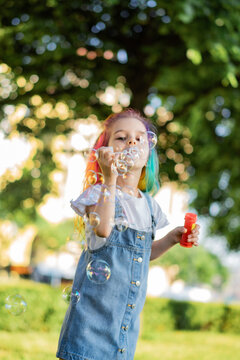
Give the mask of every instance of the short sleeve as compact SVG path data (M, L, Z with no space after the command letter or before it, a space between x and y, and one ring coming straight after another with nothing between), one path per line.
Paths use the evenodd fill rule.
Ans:
M156 222L156 230L158 230L170 224L169 223L169 222L166 215L162 210L160 206L155 199L151 198L153 210L153 214Z
M75 200L70 200L70 205L72 208L78 215L83 216L86 212L86 207L91 205L95 205L98 201L100 196L101 190L101 186L100 184L89 187Z

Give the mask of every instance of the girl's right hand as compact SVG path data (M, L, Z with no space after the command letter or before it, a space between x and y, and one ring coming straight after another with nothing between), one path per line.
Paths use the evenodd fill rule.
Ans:
M98 149L98 162L102 172L105 182L114 181L116 181L117 175L112 172L111 167L112 164L115 160L116 155L115 154L112 147L102 147Z

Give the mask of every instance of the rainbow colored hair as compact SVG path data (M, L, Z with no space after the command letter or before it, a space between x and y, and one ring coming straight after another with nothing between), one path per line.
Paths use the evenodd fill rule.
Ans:
M108 146L111 128L112 123L122 118L131 117L135 118L139 120L144 124L147 131L151 131L155 132L154 126L136 110L130 108L116 114L110 114L104 122L104 129L97 140L89 156L86 168L84 186L84 191L90 186L89 181L87 181L89 174L93 172L97 174L97 179L96 184L101 183L101 170L99 165L97 161L94 162L90 160L94 157L96 150L103 146ZM138 185L138 187L141 191L150 193L151 195L155 195L160 187L158 179L159 169L158 157L155 148L151 149L146 167L143 168Z

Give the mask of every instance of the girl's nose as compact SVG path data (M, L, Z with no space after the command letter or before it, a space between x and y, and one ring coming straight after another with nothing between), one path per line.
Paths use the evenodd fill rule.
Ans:
M131 139L128 141L128 145L132 145L133 146L137 144L135 143L137 143L135 139Z

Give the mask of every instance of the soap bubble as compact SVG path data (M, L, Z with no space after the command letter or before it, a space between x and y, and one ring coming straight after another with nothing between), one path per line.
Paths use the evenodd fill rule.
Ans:
M111 197L111 193L108 187L109 186L103 185L102 186L102 193L103 195L102 200L104 203L109 202L111 201ZM114 200L112 200L112 201L116 201Z
M75 290L75 291L72 290L72 286L68 286L64 288L62 293L62 297L65 302L69 304L70 302L71 300L73 304L76 304L80 299L80 295L79 291Z
M116 161L117 170L119 175L127 173L128 169L127 163L123 160L120 160L120 159Z
M111 165L111 171L116 175L122 175L127 173L128 169L128 165L126 161L126 158L128 161L127 152L116 152L115 155L115 160Z
M89 162L93 162L92 163L97 161L98 159L98 150L94 149L92 149L89 156Z
M149 147L151 149L153 149L156 145L158 141L156 134L154 132L148 131Z
M130 150L125 150L121 153L120 158L122 160L126 162L124 163L126 163L128 167L132 167L134 165L134 161L132 156L130 152L128 151Z
M80 298L80 294L78 290L74 291L72 291L71 294L71 300L73 304L75 304L79 302Z
M111 275L111 271L109 265L106 261L94 259L87 265L86 271L88 279L93 282L97 284L101 284L105 283L109 279Z
M122 217L119 217L115 219L115 223L117 230L121 232L125 231L128 227L128 222L126 218Z
M91 185L95 185L98 179L97 174L95 171L91 170L89 170L87 174L86 181L87 179L87 184Z
M5 300L5 307L10 314L15 315L20 315L25 312L27 308L27 304L25 300L22 296L18 294L13 294L15 295L9 295Z
M99 194L98 205L102 205L107 203L108 202L115 202L115 200L111 195L110 189L107 185L103 184L101 184L101 189Z
M89 225L93 228L97 228L95 227L99 226L100 222L100 216L95 212L90 212L89 215Z
M140 153L138 148L136 147L130 147L128 151L131 156L133 160L133 161L137 161L140 157Z
M62 292L62 296L63 300L67 303L70 303L72 288L72 286L68 286L64 288Z
M110 197L111 194L109 189L108 186L103 184L102 187L102 191L105 197Z

